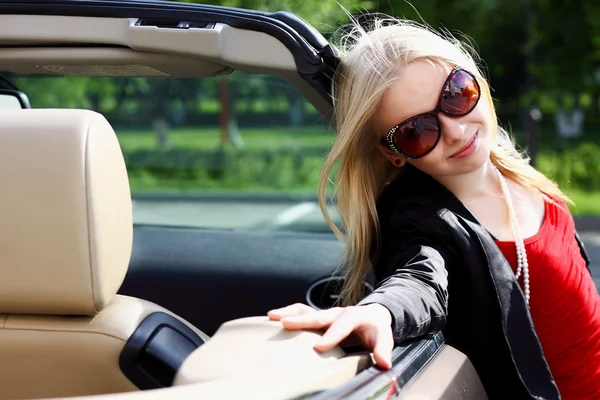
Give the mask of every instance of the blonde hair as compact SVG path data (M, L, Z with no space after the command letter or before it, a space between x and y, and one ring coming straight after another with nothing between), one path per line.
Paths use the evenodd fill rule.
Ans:
M479 60L473 50L447 33L439 33L412 21L389 18L380 18L373 21L371 29L362 28L356 21L351 26L351 30L343 36L340 46L336 49L342 61L334 76L333 91L337 138L325 161L319 184L319 202L323 213L330 227L345 246L344 259L341 267L347 275L341 294L341 305L355 305L363 296L364 283L370 264L372 246L379 241L379 224L376 206L377 199L385 185L393 180L401 170L393 166L378 149L379 137L375 121L376 111L386 90L393 84L403 66L419 60L441 65L458 66L475 74L480 84L482 100L489 102L495 135L490 157L493 164L506 176L528 189L547 195L554 195L569 201L556 184L532 167L528 158L518 152L506 132L498 126L490 89L477 64ZM337 200L337 206L343 229L339 230L327 212L327 193L331 174L336 169L333 195Z

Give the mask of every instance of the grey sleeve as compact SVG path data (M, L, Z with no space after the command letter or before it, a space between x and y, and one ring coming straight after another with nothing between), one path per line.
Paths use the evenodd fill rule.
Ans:
M392 257L383 261L393 272L379 283L374 291L362 300L359 305L378 303L388 308L392 315L392 324L394 340L398 342L432 332L441 330L445 324L448 304L448 283L446 266L447 258L443 256L444 252L431 245L417 245L413 243L420 241L412 239L408 245L403 245L396 251Z

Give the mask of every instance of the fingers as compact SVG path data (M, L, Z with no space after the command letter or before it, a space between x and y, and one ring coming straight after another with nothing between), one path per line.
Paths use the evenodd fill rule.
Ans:
M298 303L287 307L270 311L268 315L271 320L280 320L285 329L294 330L306 329L311 330L318 330L327 329L314 348L317 352L323 352L329 350L338 345L354 332L364 345L372 351L376 364L384 369L392 368L391 355L394 344L391 326L391 315L388 309L377 304L362 306L340 308L336 307L325 310L317 310L306 305Z
M331 322L331 325L314 348L318 351L326 351L336 346L353 332L359 323L356 312L352 312L355 308L351 308L344 310L338 318Z
M394 345L389 312L385 309L381 313L371 307L349 307L334 321L318 343L314 347L316 351L326 351L338 345L353 332L357 334L363 343L372 351L376 364L382 368L387 369L392 368L391 355Z
M333 308L325 310L313 310L313 312L309 312L302 314L281 318L284 328L293 330L302 329L316 330L328 328L339 316L343 310L339 308Z
M315 309L307 305L301 303L297 303L292 305L277 309L271 310L267 314L270 320L277 321L287 317L301 315L312 312L316 311Z
M394 342L391 329L378 329L375 335L375 342L373 350L373 356L377 365L385 369L390 369L392 366L391 356L394 346Z

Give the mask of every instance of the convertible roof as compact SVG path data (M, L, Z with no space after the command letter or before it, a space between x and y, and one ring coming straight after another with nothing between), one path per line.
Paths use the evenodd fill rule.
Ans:
M286 12L271 13L226 7L164 1L112 0L16 0L0 2L0 70L23 74L150 77L204 77L230 73L235 70L256 74L267 74L277 76L287 81L294 87L327 118L331 117L331 78L338 63L327 40L315 29L296 15Z

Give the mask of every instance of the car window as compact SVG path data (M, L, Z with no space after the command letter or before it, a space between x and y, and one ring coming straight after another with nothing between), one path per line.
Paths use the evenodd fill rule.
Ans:
M328 231L316 200L316 191L323 160L334 139L334 133L328 123L291 85L275 77L235 72L227 76L199 79L12 76L10 80L29 96L33 108L82 108L95 110L103 114L115 129L125 157L132 193L135 224L148 224L236 229Z

